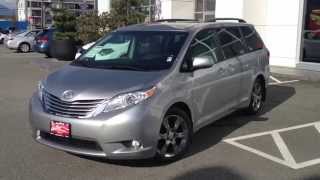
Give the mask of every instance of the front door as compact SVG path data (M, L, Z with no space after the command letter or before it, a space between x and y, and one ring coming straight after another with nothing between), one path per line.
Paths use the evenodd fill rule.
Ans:
M193 83L192 95L194 106L195 104L198 119L197 124L201 126L215 120L230 109L236 101L235 100L238 93L238 86L241 80L235 75L238 71L239 61L230 59L226 60L222 53L217 41L218 31L217 29L208 29L202 31L197 34L190 47L188 55L190 59L203 56L211 58L214 63L213 67L205 69L197 70L192 73Z

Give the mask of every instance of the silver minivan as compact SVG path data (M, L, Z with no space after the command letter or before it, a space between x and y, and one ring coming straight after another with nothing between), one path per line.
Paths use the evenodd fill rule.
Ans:
M241 20L234 22L218 19L211 22L201 22L181 20L163 20L158 22L134 25L118 29L98 41L78 58L71 63L58 70L39 83L38 90L32 97L30 101L30 122L37 142L54 148L76 154L114 159L141 159L155 157L164 160L175 160L187 152L193 134L205 126L239 109L243 109L250 114L260 113L266 99L266 93L269 76L269 52L253 26Z

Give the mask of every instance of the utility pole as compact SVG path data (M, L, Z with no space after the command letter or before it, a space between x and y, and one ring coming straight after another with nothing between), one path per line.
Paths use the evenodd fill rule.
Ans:
M149 21L152 22L152 0L149 0Z
M44 0L41 0L41 28L44 29L45 27L45 17L46 19L45 14L45 9Z

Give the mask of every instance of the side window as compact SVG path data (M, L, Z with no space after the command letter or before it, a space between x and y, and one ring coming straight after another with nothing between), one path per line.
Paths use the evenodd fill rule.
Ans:
M231 27L229 28L223 28L219 30L218 35L219 33L219 38L222 50L226 59L233 58L233 57L241 55L245 53L245 47L243 44L241 35L240 31L238 27Z
M215 39L216 35L217 35L216 30L212 29L208 29L210 30L205 30L198 33L195 38L192 42L190 48L190 52L189 56L192 59L196 57L208 56L208 57L212 58L212 60L215 64L223 59L223 57L219 49Z
M34 31L30 32L25 36L28 37L34 36L34 32L32 32Z
M241 27L242 32L247 45L248 49L250 52L258 50L263 48L263 46L264 46L262 41L254 29L250 27L246 26L247 27Z
M28 37L31 36L32 32L29 32L25 34L24 37Z

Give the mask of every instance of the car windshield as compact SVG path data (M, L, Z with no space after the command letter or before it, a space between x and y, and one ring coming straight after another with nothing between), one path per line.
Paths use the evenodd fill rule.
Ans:
M185 32L168 32L160 31L150 32L141 31L137 32L114 32L99 41L85 53L72 63L72 65L78 65L92 68L115 69L133 70L142 71L147 71L162 70L170 68L185 41L188 34Z

